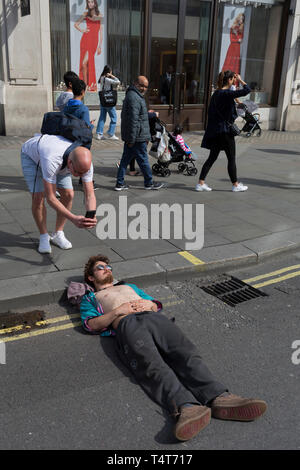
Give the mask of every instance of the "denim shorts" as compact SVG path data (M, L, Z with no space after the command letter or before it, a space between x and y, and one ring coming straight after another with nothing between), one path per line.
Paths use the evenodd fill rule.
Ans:
M23 173L25 179L29 190L31 193L35 193L44 192L43 178L41 168L39 164L39 166L26 154L22 152L21 155L21 161ZM73 189L71 173L65 175L57 175L57 179L56 184L57 188L69 189Z

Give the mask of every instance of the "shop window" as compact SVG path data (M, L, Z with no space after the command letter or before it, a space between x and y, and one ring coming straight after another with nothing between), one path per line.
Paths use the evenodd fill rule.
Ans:
M125 90L134 80L140 74L140 65L142 33L142 13L144 5L144 1L140 0L109 0L108 5L108 26L107 30L108 38L108 61L113 70L113 74L118 77L121 82L118 89L118 104L121 106L125 96Z
M275 68L278 49L279 36L283 7L283 0L265 0L265 2L258 2L249 0L244 2L220 2L217 32L214 78L216 83L217 74L222 70L232 70L239 74L250 86L252 90L251 95L247 97L259 104L266 105L277 105L272 102L272 93L275 77Z

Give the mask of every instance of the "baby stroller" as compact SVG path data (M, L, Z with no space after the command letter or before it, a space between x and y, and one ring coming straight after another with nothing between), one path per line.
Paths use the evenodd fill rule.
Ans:
M246 132L246 137L250 137L257 130L257 136L261 136L261 127L259 126L260 122L260 114L252 112L258 109L258 105L252 101L246 100L242 103L238 104L237 108L237 112L239 116L240 116L245 120L245 124L241 130L241 132Z
M171 172L168 166L172 163L178 163L178 172L187 174L188 175L196 175L198 171L194 163L195 160L192 155L184 151L174 137L166 129L166 124L157 118L156 117L154 122L150 126L152 147L148 154L157 159L157 163L153 164L152 169L154 174L164 177L170 176Z

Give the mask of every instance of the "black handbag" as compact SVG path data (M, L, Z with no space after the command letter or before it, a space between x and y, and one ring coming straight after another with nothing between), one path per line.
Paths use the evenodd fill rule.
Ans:
M225 119L224 118L222 114L220 112L216 105L216 100L214 97L214 101L215 107L219 115L225 123L226 123L229 130L229 135L233 136L233 137L237 136L241 134L241 130L239 128L235 123L231 123Z
M103 90L101 91L99 91L99 97L101 105L101 106L106 107L112 107L116 106L117 100L117 90L113 89L112 84L110 90L105 90L105 79L104 77Z

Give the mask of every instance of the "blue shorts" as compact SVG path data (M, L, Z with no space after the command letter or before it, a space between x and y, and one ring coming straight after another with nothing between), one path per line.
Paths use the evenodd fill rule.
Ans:
M29 190L32 193L37 193L44 192L43 178L41 168L39 164L39 166L26 154L22 152L21 155L21 161L23 173L25 179ZM73 189L71 173L65 175L57 175L57 179L56 184L57 188L69 189Z

